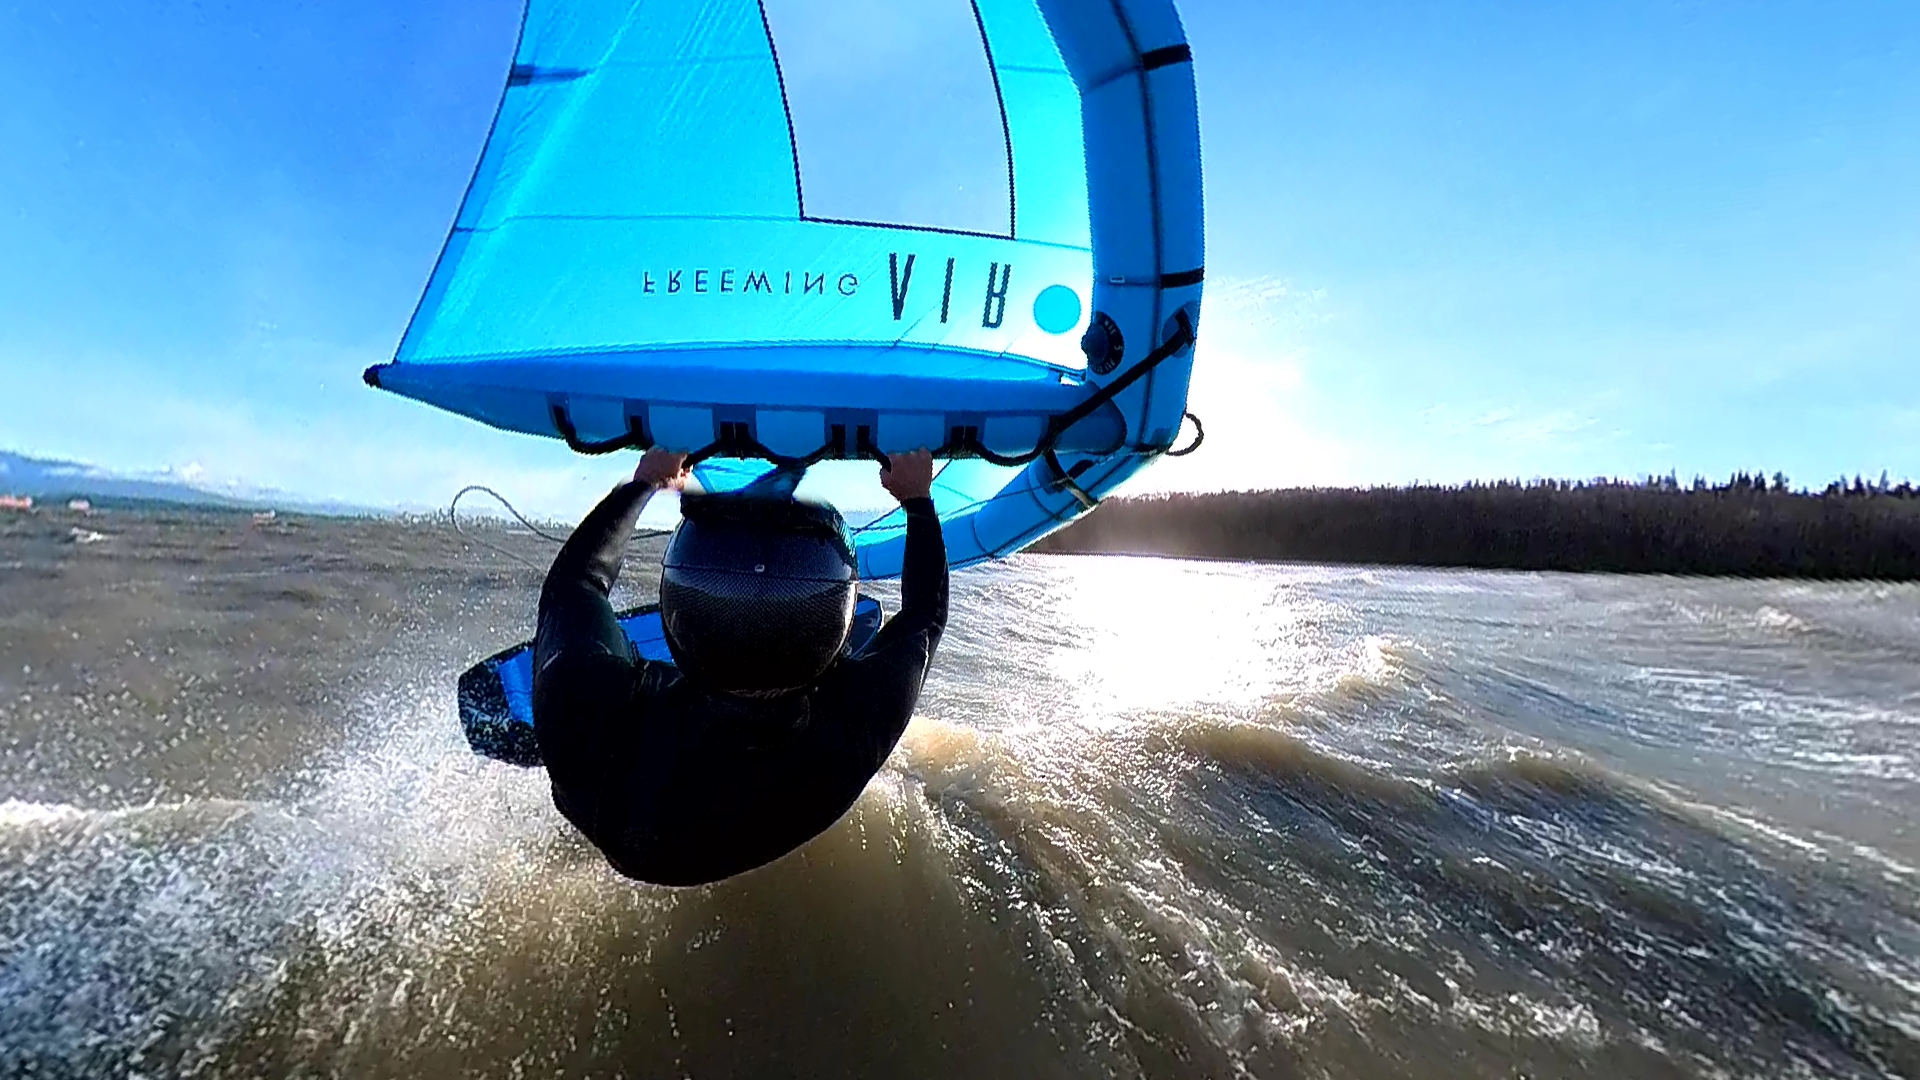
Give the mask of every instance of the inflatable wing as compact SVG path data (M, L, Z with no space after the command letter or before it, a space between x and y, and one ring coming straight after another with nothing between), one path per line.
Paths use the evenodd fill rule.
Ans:
M1014 552L1065 524L1173 444L1182 426L1203 274L1201 178L1192 62L1172 0L932 0L883 6L809 0L530 0L499 112L453 229L393 362L367 370L368 383L507 430L558 437L587 454L656 444L695 451L708 487L741 486L767 470L932 446L946 460L934 492L955 566ZM897 574L904 532L896 514L858 532L863 575ZM913 33L956 55L938 63L886 66Z

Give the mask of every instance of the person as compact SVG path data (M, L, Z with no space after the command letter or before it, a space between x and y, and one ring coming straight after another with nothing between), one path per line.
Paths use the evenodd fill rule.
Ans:
M685 456L656 449L646 452L631 481L617 488L589 513L562 548L544 582L534 646L533 712L537 739L558 811L603 853L613 870L638 881L679 887L716 881L772 862L822 833L849 810L906 730L948 614L948 575L942 531L930 497L932 458L925 450L893 455L880 480L905 511L906 533L900 609L859 649L839 652L810 684L782 693L733 693L681 665L642 660L620 628L609 600L635 520L652 494L685 485ZM672 627L674 613L663 606L663 622Z

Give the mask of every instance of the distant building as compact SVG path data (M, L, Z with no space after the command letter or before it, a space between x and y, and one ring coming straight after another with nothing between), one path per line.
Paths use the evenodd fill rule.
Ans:
M67 510L80 513L91 513L92 507L89 500L82 498L76 498L71 500L67 504Z
M30 496L0 495L0 510L31 511L34 506L34 499Z

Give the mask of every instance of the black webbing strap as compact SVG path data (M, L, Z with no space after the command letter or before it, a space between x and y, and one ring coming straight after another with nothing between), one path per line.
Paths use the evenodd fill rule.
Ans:
M1033 451L1016 455L1002 455L987 449L971 431L957 430L947 444L935 452L936 456L971 455L1001 466L1019 466L1054 453L1063 434L1114 398L1161 363L1191 346L1196 338L1187 312L1183 309L1175 314L1176 330L1168 339L1138 363L1067 411L1049 418L1046 432ZM1113 449L1117 451L1125 442L1125 434Z
M1204 441L1205 435L1204 427L1199 417L1189 411L1183 414L1183 419L1192 421L1195 428L1195 436L1192 443L1186 447L1178 450L1168 449L1164 452L1165 456L1175 458L1187 456L1198 450Z
M1044 435L1031 452L1005 456L986 447L972 429L955 428L946 444L932 452L937 457L971 456L1005 467L1021 466L1044 457L1052 462L1060 483L1073 483L1058 464L1056 449L1063 434L1106 404L1166 360L1189 348L1195 339L1192 323L1184 308L1175 314L1176 331L1145 358L1068 410L1049 417ZM802 470L822 460L846 455L845 428L836 425L828 442L812 453L798 458L781 455L752 438L744 424L722 422L720 438L687 456L688 468L715 457L755 458L769 461L778 468ZM602 441L582 441L564 406L555 402L550 408L555 427L570 448L582 454L601 455L625 449L650 449L654 444L639 417L628 417L629 430L625 435ZM890 470L891 462L862 427L856 434L855 456L874 459ZM1091 498L1074 486L1081 501ZM1197 443L1173 456L1191 453ZM1125 445L1124 432L1114 451Z
M627 417L628 432L621 436L601 441L586 441L581 439L564 406L556 402L551 404L550 411L556 428L571 450L586 455L598 456L626 449L650 449L653 443L639 417Z

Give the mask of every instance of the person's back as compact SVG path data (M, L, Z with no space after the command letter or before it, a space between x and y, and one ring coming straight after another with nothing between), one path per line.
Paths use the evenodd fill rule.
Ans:
M617 489L588 516L557 558L542 594L534 661L534 723L558 808L626 876L661 884L688 885L714 881L773 861L822 832L850 808L904 732L947 617L947 568L939 524L930 500L931 460L924 452L898 456L882 480L907 512L908 529L901 609L863 648L835 660L807 686L782 694L755 696L728 693L678 666L640 660L620 631L607 598L635 520L650 493L680 478L680 457L652 451L632 482Z

